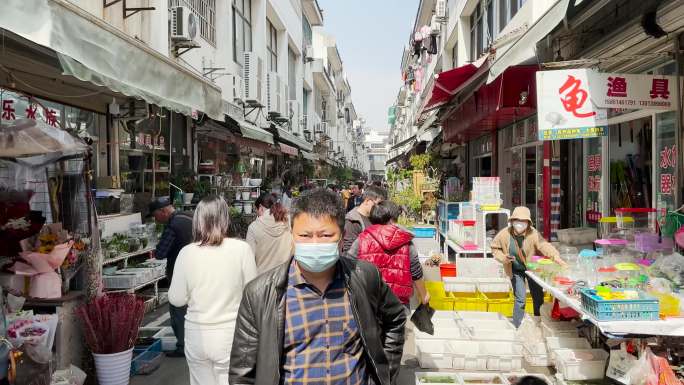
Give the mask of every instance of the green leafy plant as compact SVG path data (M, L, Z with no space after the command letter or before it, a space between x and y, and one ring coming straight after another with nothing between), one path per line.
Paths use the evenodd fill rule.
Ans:
M427 169L430 165L432 161L432 153L423 153L425 154L412 155L409 160L411 165L414 170L427 171Z

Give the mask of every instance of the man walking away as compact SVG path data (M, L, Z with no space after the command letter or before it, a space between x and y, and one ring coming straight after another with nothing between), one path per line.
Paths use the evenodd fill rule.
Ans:
M320 188L305 193L293 203L292 224L295 246L294 258L277 268L261 275L247 285L239 308L230 364L230 384L287 385L293 384L326 385L330 384L389 385L396 383L403 349L406 317L404 308L371 263L339 256L339 249L345 213L340 197L331 191Z
M358 237L361 232L367 227L371 226L369 218L371 210L374 205L385 200L386 198L386 191L380 188L371 185L370 187L366 188L362 197L362 203L357 207L348 212L345 219L343 244L342 251L344 255L351 247L353 243Z
M170 284L171 282L175 263L180 250L192 241L192 218L191 214L182 212L176 212L168 197L161 197L152 201L149 205L149 212L155 219L157 223L165 224L166 226L156 247L155 254L155 259L167 259L166 272L166 276ZM176 350L167 354L170 357L184 357L184 324L187 307L175 307L169 303L169 310L171 326L177 339Z
M362 197L364 189L364 185L362 181L351 185L351 196L347 203L347 212L349 212L356 207L358 207L362 203L363 199Z

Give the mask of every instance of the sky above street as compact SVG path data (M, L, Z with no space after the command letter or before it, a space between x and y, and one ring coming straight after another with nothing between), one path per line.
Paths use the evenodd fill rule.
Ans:
M335 36L346 74L352 89L352 99L358 114L366 119L368 126L379 131L388 131L387 118L387 110L393 104L401 84L400 64L403 47L408 44L409 35L414 22L419 0L318 0L320 6L323 10L324 24L325 31Z

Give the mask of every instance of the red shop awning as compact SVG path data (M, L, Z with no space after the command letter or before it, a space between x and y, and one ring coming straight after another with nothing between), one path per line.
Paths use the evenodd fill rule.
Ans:
M463 66L439 73L435 77L428 95L430 95L429 99L422 108L421 114L442 106L450 101L455 91L473 75L477 72L478 68L475 64L468 64Z
M539 66L515 66L509 68L489 84L483 85L457 108L450 115L443 123L443 133L444 142L457 143L464 143L470 140L504 127L518 120L528 117L536 112L536 81L535 74L539 70Z
M296 148L283 143L279 143L279 146L282 153L285 154L293 156L297 156L298 154L298 149Z

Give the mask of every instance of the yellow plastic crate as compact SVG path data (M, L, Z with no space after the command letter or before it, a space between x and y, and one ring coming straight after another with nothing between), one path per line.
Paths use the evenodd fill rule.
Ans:
M487 303L484 296L479 292L455 292L451 293L448 293L453 295L455 301L454 304L454 310L459 311L477 311L484 312L488 311L487 308Z
M425 284L427 290L430 295L430 305L433 309L438 310L454 310L454 306L455 300L454 296L449 293L445 292L444 285L442 281L426 281Z
M526 299L526 303L525 310L527 314L533 315L534 311L533 306L533 301L531 296L528 292ZM549 303L553 301L552 297L549 293L545 293L544 300L545 303Z
M506 317L512 317L514 308L514 298L511 292L506 293L478 293L485 299L486 305L486 312L497 312L501 314Z

